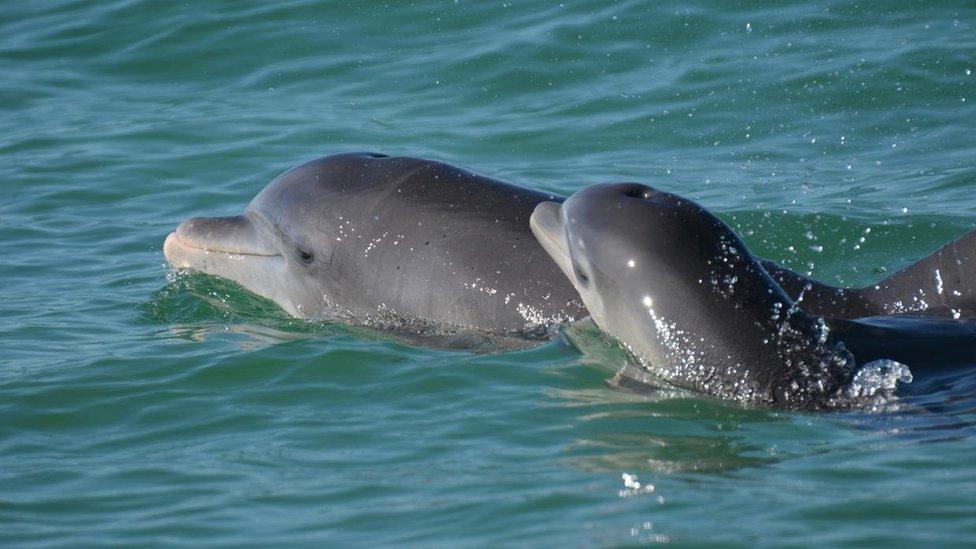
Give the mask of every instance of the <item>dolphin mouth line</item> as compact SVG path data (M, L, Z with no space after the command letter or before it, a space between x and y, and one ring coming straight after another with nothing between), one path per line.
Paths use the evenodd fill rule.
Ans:
M558 204L550 202L545 202L538 205L530 217L530 227L535 235L544 245L548 244L554 247L566 257L570 255L558 211L562 207Z
M554 247L565 256L569 258L569 251L565 245L565 241L556 237L552 236L549 232L541 228L536 233L537 238L541 236L545 241L545 244L551 245Z
M180 236L174 231L167 237L167 241L171 239L179 246L197 251L208 253L216 253L231 256L273 257L281 257L281 254L269 254L257 252L248 252L237 250L231 251L196 245L188 241Z

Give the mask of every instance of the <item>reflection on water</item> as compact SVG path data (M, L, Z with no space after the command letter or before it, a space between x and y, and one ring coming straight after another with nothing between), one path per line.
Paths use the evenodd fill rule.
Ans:
M341 328L301 321L287 315L271 302L248 292L232 282L210 276L169 272L167 285L153 292L150 300L139 305L140 321L165 326L164 331L173 337L202 342L211 335L222 333L240 334L246 336L240 340L241 349L249 350L312 336L331 335L339 332Z
M592 323L582 322L561 329L562 343L579 350L581 367L596 368L609 375L604 387L548 391L560 406L581 408L574 430L578 435L569 449L573 465L590 471L613 472L649 471L665 475L688 473L720 474L747 468L767 467L787 459L849 451L849 441L838 440L832 429L825 435L819 432L825 422L871 437L875 447L960 440L976 436L976 377L967 372L939 380L924 396L906 395L893 399L888 406L868 412L859 410L814 414L790 413L759 409L751 409L670 386L637 364L625 350L602 334ZM792 444L764 445L748 441L783 439L783 433Z
M175 337L200 341L215 333L235 333L249 336L241 348L250 349L301 338L345 335L372 341L388 341L410 346L481 353L495 353L519 350L538 346L545 341L489 334L477 331L445 330L420 320L405 320L390 314L378 314L364 325L358 326L328 320L314 321L301 320L288 315L272 302L248 291L234 282L206 275L168 271L168 285L153 292L151 299L140 305L141 320L148 323L167 325L166 331ZM184 321L192 317L196 322L189 324Z
M594 438L577 439L570 447L574 455L570 462L582 469L595 472L650 471L661 474L693 473L723 473L751 467L760 467L776 462L777 458L767 455L762 447L748 443L744 435L733 436L727 435L700 436L639 434L641 433L594 433Z

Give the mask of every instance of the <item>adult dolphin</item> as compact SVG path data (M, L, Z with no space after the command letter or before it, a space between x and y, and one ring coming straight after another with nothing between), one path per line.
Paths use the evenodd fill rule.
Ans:
M920 320L835 320L808 313L781 287L726 224L692 201L639 184L594 185L576 193L563 203L545 202L536 207L530 222L534 233L579 292L596 324L628 347L642 362L662 377L684 387L748 403L810 409L843 406L866 395L856 376L871 362L873 368L904 368L901 364L873 362L885 359L916 364L922 359L935 371L949 366L948 362L976 367L976 331L971 324L941 322L936 329ZM944 267L941 255L924 259Z
M255 293L272 300L290 314L304 318L330 318L358 324L395 325L406 322L415 330L465 328L524 337L544 337L553 325L582 318L587 314L576 292L530 233L528 219L536 204L559 197L510 185L431 160L366 153L348 153L317 159L293 168L274 180L253 199L241 216L187 219L165 240L164 254L174 268L192 270L233 280Z
M553 324L583 318L587 313L575 290L531 234L528 219L536 205L545 201L563 201L562 197L514 186L435 161L368 153L349 153L320 158L295 167L274 180L238 216L188 219L166 238L164 253L174 268L193 270L230 279L280 305L287 313L304 318L331 318L359 324L411 323L410 329L466 328L521 337L544 337ZM884 313L897 299L918 306L910 283L878 297L867 289L840 289L819 285L791 271L769 264L778 275L790 278L799 293L808 285L814 289L803 301L806 307L817 307L817 314L844 316Z

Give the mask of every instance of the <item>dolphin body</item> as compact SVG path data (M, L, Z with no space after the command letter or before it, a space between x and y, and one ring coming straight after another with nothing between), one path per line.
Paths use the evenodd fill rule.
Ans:
M624 183L591 186L575 193L567 201L539 203L531 218L532 231L579 292L596 325L623 343L647 368L677 385L745 403L804 409L844 407L861 398L875 396L867 375L909 378L906 363L914 374L945 375L956 369L976 366L976 331L972 322L891 315L852 320L850 316L884 314L895 302L910 303L909 298L920 297L939 305L962 308L970 303L975 240L972 233L876 285L865 289L829 288L757 259L730 227L693 201L643 185ZM798 286L797 293L808 293L801 301L793 298L770 270ZM940 276L938 291L928 286L933 276Z

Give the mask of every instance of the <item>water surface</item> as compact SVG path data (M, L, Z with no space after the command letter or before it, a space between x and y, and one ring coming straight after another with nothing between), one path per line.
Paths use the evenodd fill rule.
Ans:
M733 224L757 253L835 283L866 284L976 226L976 10L971 3L821 2L374 2L9 2L0 4L0 377L0 545L131 545L510 544L596 546L649 543L962 545L976 540L976 380L962 378L945 390L885 413L799 414L743 409L694 394L642 390L608 381L627 361L620 351L585 333L579 348L564 337L533 349L489 355L415 347L361 329L298 321L233 285L205 277L170 278L159 249L166 234L189 215L235 215L277 173L319 155L360 149L432 157L518 184L565 194L595 182L636 180L695 198Z

